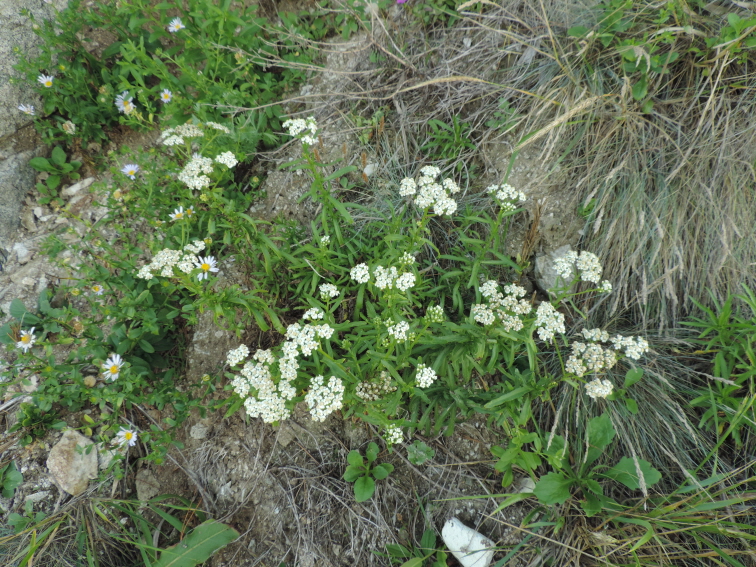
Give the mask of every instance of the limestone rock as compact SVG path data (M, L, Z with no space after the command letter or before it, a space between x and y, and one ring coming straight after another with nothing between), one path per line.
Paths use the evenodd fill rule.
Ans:
M136 482L137 499L143 502L149 500L155 496L160 492L159 487L159 483L153 472L147 468L143 468L137 473Z
M464 567L488 567L494 555L494 543L478 532L464 525L458 519L453 517L447 521L442 530L442 538L448 549L460 563Z
M97 452L93 447L87 455L86 449L93 441L73 430L66 430L60 440L51 450L47 460L47 466L54 480L62 490L74 496L84 491L87 487L90 480L96 478L98 473Z
M571 250L570 245L566 245L536 256L534 273L538 287L543 291L547 292L551 289L556 287L558 274L555 269L556 260L562 257ZM560 281L560 285L564 285L565 281Z

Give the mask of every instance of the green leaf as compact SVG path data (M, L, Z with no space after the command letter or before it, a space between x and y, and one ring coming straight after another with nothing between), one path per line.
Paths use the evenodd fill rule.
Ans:
M354 491L356 502L363 502L371 498L375 490L375 483L373 479L368 476L364 476L356 480L354 487Z
M355 482L359 478L365 474L365 469L362 467L348 466L345 471L344 476L343 474L343 479L348 482Z
M379 448L377 444L372 441L368 446L366 453L366 457L369 463L374 462L377 458L379 452Z
M206 561L218 550L227 545L239 537L239 533L230 527L215 520L208 520L195 528L179 543L163 551L159 560L153 566L158 567L192 567Z
M22 301L18 299L14 299L11 303L9 311L11 316L25 324L35 325L41 322L40 318L28 312Z
M503 404L509 401L520 398L532 389L528 387L520 387L513 390L485 404L484 409L491 409Z
M3 498L12 498L16 488L20 486L23 482L23 476L16 467L14 462L12 462L4 468L3 476L2 493Z
M605 476L621 483L631 489L636 490L640 488L640 480L634 460L628 457L623 457L619 463L605 472ZM650 465L650 463L642 459L638 459L638 467L647 487L651 486L658 482L661 478L661 473Z
M635 400L630 398L626 398L625 401L627 409L634 415L637 415L639 412L638 404Z
M364 460L358 451L354 450L348 454L347 459L348 463L353 466L358 467L364 467Z
M570 37L584 37L590 29L584 26L575 26L567 29L567 35Z
M415 557L403 563L400 567L420 567L422 566L425 559L424 557Z
M387 478L389 474L393 471L393 465L387 463L383 463L373 468L372 473L375 479L380 480Z
M143 339L140 339L138 343L139 345L145 352L149 353L153 353L156 351L155 350L152 344L151 344L147 341Z
M51 191L54 191L60 184L61 180L61 176L59 175L50 175L45 181L48 187Z
M581 502L581 506L585 512L587 517L592 517L600 513L602 508L601 503L598 497L590 493L585 493L585 500Z
M609 414L605 413L600 416L593 418L589 421L587 431L589 447L586 459L583 467L584 469L592 464L599 458L603 451L612 441L616 433L612 425Z
M627 389L628 388L639 381L640 381L643 375L643 370L639 368L633 368L628 370L623 384L623 388Z
M29 160L29 165L33 168L39 171L50 172L54 171L54 168L47 159L40 157L36 157Z
M638 80L632 87L632 92L634 100L639 101L645 98L648 92L648 85L646 75L642 75Z
M543 504L551 505L552 504L561 504L570 498L570 488L574 481L561 473L551 472L541 478L537 483L533 492Z
M51 158L54 164L61 166L66 163L66 155L64 151L61 147L57 146L52 150Z

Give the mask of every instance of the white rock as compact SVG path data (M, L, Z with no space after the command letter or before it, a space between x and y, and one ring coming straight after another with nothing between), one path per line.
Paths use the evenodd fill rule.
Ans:
M34 207L33 210L34 215L38 218L41 218L43 213L43 211L41 207Z
M190 432L190 437L199 440L204 439L208 436L210 429L206 424L201 423L197 423L191 427Z
M447 521L442 530L442 539L450 551L463 567L487 567L493 559L494 551L494 543L478 532L466 526L456 518L452 518Z
M47 460L47 466L53 478L62 490L74 496L84 491L87 487L91 479L97 478L98 471L97 462L97 451L92 448L87 454L86 449L93 442L86 437L73 430L66 430L57 444L51 450Z
M41 491L31 494L30 494L25 497L25 501L31 501L36 503L44 500L50 496L50 491Z
M21 242L16 242L13 246L12 250L16 253L18 262L20 264L24 264L28 262L31 258L31 254L28 248Z
M365 166L365 167L363 171L364 173L367 177L371 177L375 172L377 168L377 164L370 163Z
M66 188L61 191L61 195L64 197L70 197L76 195L80 191L90 186L94 182L95 178L93 177L89 177L78 182Z

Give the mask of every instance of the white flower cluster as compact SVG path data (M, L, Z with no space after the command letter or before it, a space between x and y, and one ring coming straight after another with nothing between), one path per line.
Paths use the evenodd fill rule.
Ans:
M324 313L322 309L315 307L310 309L305 312L302 318L306 320L316 320L324 318Z
M378 380L374 382L362 382L356 387L355 394L366 402L375 401L390 393L396 391L396 386L392 385L390 376L387 371L382 371Z
M319 286L320 294L321 298L325 301L334 298L339 297L340 293L338 289L335 285L331 284L323 284Z
M601 275L603 269L597 256L591 252L583 251L579 254L574 251L569 251L555 262L555 269L562 278L567 283L571 282L574 276L574 271L573 266L577 269L580 275L581 281L599 284ZM600 290L607 292L611 291L612 287L610 282L606 281L600 283Z
M213 173L213 160L195 153L190 161L189 161L178 175L178 179L191 189L200 190L210 185L210 179L206 174Z
M369 268L364 262L353 267L350 272L350 277L358 283L363 284L368 282L370 277Z
M554 338L555 333L565 333L565 319L563 314L558 312L549 302L544 301L539 306L536 312L536 319L535 324L538 328L537 332L541 340L548 342Z
M423 210L432 206L435 214L440 216L453 214L457 209L457 203L449 195L459 193L460 188L452 179L446 179L439 183L435 180L440 174L439 168L434 166L425 166L420 170L421 176L417 182L410 178L403 179L400 184L399 192L401 196L410 196L415 195L414 204Z
M611 339L615 349L618 350L624 349L626 357L637 360L650 349L647 341L640 337L625 337L618 335Z
M154 272L158 271L162 277L174 277L174 266L184 273L189 274L196 268L201 268L199 279L207 278L207 271L218 272L215 257L198 258L195 254L205 249L204 241L197 240L183 248L185 252L169 249L164 249L154 256L150 263L142 267L136 275L137 278L150 280L154 277Z
M611 349L605 349L601 345L594 343L573 342L571 346L572 348L572 353L565 365L565 369L569 372L579 377L583 376L588 372L595 373L610 369L616 364L617 360L616 352Z
M432 323L440 323L444 322L445 318L443 307L440 305L434 305L436 306L431 306L426 309L426 314L425 318L427 322Z
M164 146L174 146L183 144L185 138L203 137L204 132L199 125L191 122L188 122L174 128L168 128L161 133L159 140Z
M227 355L227 364L230 366L234 366L238 364L244 360L248 357L250 352L248 347L243 344L238 347L229 351Z
M290 135L294 137L299 137L303 143L310 145L315 145L317 142L317 124L314 117L311 116L306 119L290 119L284 122L282 126L288 130Z
M192 253L197 254L205 249L205 242L201 240L196 240L192 243L184 246L184 250Z
M498 318L505 331L520 331L523 327L522 316L529 314L532 308L529 302L523 299L526 292L524 288L515 284L504 285L504 294L498 290L498 283L493 280L489 280L480 286L481 295L487 300L488 304L473 304L471 314L475 321L485 326L494 324Z
M516 207L515 203L521 202L526 200L526 195L522 192L507 184L489 186L486 191L492 196L505 211L514 211Z
M396 267L392 266L386 268L382 266L377 266L373 271L373 275L375 279L374 285L382 290L395 288L405 292L416 284L416 277L414 273L410 272L400 273ZM352 268L350 274L352 279L360 283L367 283L370 279L370 274L368 266L363 263Z
M415 256L406 252L404 252L401 257L400 260L400 264L403 266L409 265L413 265L416 261Z
M204 123L204 126L209 127L222 132L226 134L230 134L230 129L225 126L215 122L209 121Z
M613 390L613 384L609 381L605 379L603 381L597 378L589 383L585 384L586 394L593 399L600 398L605 398L611 394Z
M215 162L225 165L230 168L234 167L238 162L233 152L228 151L222 153L215 157Z
M395 424L390 424L386 426L383 437L387 445L390 446L402 443L404 438L402 428Z
M394 325L388 326L387 330L390 335L399 341L406 341L408 337L407 338L407 333L410 327L408 323L404 321L402 321Z
M251 417L260 417L268 424L287 418L290 413L286 406L298 393L292 384L296 378L299 367L298 355L302 354L308 357L318 346L317 338L330 338L334 331L328 324L314 325L294 323L287 328L286 341L281 345L282 356L278 359L268 350L257 350L253 357L256 362L248 361L231 383L235 391L240 397L245 398L244 404L247 414ZM320 415L324 416L340 406L343 393L343 385L333 377L326 386L321 375L320 382L315 381L312 396L306 399L313 410L313 418ZM274 382L271 367L277 364L278 383Z
M343 403L344 385L340 380L333 376L329 380L326 385L324 376L320 375L313 378L311 381L309 390L305 397L305 401L310 408L311 417L315 421L323 421L332 413L342 407Z
M583 329L582 334L585 339L592 342L587 344L582 342L575 342L571 345L572 353L565 365L565 370L579 377L583 376L587 373L598 373L612 368L616 363L618 358L617 351L625 350L625 355L637 361L648 349L648 343L640 337L625 337L618 335L610 339L609 333L601 329ZM615 350L596 344L611 342Z
M418 387L422 388L426 388L430 386L437 379L437 375L435 371L431 368L420 362L417 367L416 379L416 383Z

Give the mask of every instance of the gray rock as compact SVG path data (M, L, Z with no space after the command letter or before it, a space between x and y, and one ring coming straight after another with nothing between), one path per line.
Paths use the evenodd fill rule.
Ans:
M71 197L75 195L80 191L88 187L95 181L95 177L89 177L78 182L66 188L61 191L61 196L66 197Z
M41 502L50 496L50 491L39 491L41 492L32 493L25 497L25 501L31 501L35 503Z
M190 437L198 440L205 439L208 435L210 431L210 427L203 423L197 423L191 427L190 432Z
M144 468L137 473L135 484L136 483L137 499L143 502L149 500L155 496L160 492L158 480L150 469Z
M556 287L558 274L555 269L555 264L556 260L562 257L571 250L570 245L565 245L556 249L540 254L536 255L534 273L537 285L542 291L546 292ZM564 285L565 281L560 281L560 285Z
M18 154L13 154L9 152L0 152L0 244L7 242L10 236L19 227L19 219L22 209L22 200L27 191L34 186L35 177L34 173L28 165L29 160L33 157L33 152L28 151ZM0 120L0 129L2 124Z
M87 453L86 448L93 444L91 440L75 431L66 430L60 440L51 450L47 460L47 466L57 485L66 492L74 496L84 491L87 487L91 479L97 478L98 473L97 452L94 448Z
M31 258L31 253L27 247L21 242L18 242L13 246L12 250L16 253L19 264L24 264L28 262Z

